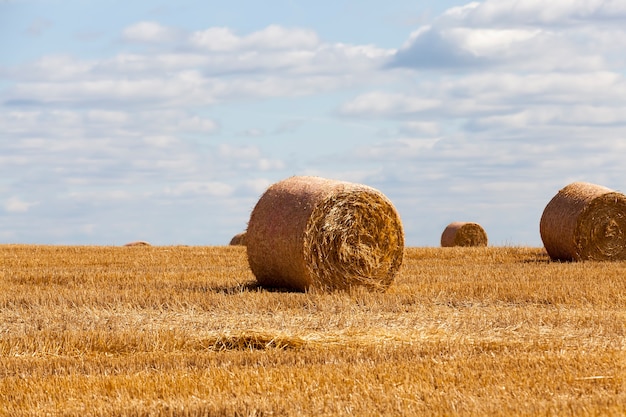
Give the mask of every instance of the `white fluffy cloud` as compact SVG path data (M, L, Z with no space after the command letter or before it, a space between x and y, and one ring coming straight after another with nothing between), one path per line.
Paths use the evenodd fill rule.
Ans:
M348 102L344 103L340 109L340 113L344 115L373 116L385 116L389 117L413 114L435 109L443 105L439 99L432 99L398 93L378 92L369 92L361 95Z
M621 0L556 0L549 2L545 2L538 0L488 0L482 3L474 2L462 7L455 7L443 14L442 20L459 20L475 25L498 25L502 26L519 25L538 25L559 26L591 21L608 22L626 18L626 5Z
M271 25L263 29L244 36L237 36L231 29L224 27L215 27L200 31L195 32L190 35L190 40L192 44L206 50L213 52L221 52L241 50L253 51L256 53L268 50L310 50L320 45L320 41L316 33L311 30L296 28L289 29L276 25Z
M362 120L367 119L396 124L396 128L385 128L378 144L361 147L356 155L363 161L395 161L367 179L372 182L387 183L391 194L399 199L402 213L415 211L407 192L437 206L420 210L430 212L431 226L411 222L409 226L430 236L437 236L437 229L451 220L473 218L487 225L499 241L539 242L535 228L544 206L558 189L571 181L586 180L622 189L626 166L619 161L624 155L624 143L626 82L623 59L618 52L624 45L626 16L623 2L601 1L559 1L550 3L521 0L488 0L454 8L413 32L388 64L401 80L391 88L363 90L337 107L340 116ZM512 220L517 238L506 236L506 219ZM430 126L426 131L407 129L407 123Z
M623 64L623 58L616 58L624 44L625 33L620 26L626 18L626 7L623 2L602 0L556 1L547 3L529 0L488 0L482 3L476 2L450 9L431 24L423 26L411 34L409 39L398 52L392 65L423 69L444 68L484 70L493 66L516 71L565 71L598 70L606 67L610 62Z
M156 22L143 21L132 25L123 30L123 39L135 42L158 43L173 41L177 38L178 32L174 29L161 25Z
M392 55L392 51L369 45L355 45L321 42L313 30L290 29L275 25L243 36L236 35L228 28L215 27L192 33L183 34L175 28L169 28L153 22L141 22L124 29L123 39L154 44L154 48L141 52L125 52L99 59L83 60L66 55L46 55L34 62L3 70L14 82L3 97L5 103L11 105L88 106L94 108L118 108L162 106L205 106L239 99L308 95L364 84L377 74L376 69Z

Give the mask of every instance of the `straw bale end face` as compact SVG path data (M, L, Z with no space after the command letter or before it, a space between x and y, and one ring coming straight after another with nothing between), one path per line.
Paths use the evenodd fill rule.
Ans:
M540 221L540 234L546 250L551 258L555 260L571 261L594 260L626 260L626 195L603 186L584 182L576 182L566 186L557 193L546 206Z
M488 245L488 236L484 229L478 223L468 222L451 222L444 230L441 237L441 247L453 247L457 246L468 247L483 247Z
M327 290L348 289L359 285L374 290L385 290L392 282L401 265L404 248L404 234L399 216L392 203L380 192L364 185L320 178L296 176L279 182L269 187L252 211L247 230L247 249L249 265L260 285L306 290L312 288Z

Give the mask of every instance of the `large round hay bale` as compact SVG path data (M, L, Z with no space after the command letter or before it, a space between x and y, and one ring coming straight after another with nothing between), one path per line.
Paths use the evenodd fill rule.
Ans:
M245 246L246 244L246 232L242 232L237 234L231 239L229 245L234 246Z
M325 290L347 289L358 286L383 291L389 287L402 263L404 247L404 234L400 217L390 200L379 191L364 185L309 176L295 176L276 183L269 187L259 200L251 213L246 238L249 265L259 284L272 287L284 287L299 290L314 288Z
M487 246L488 242L488 236L482 226L477 223L469 222L451 222L444 230L441 236L441 247L453 247L457 246L468 247L476 247Z
M566 186L555 195L545 208L540 221L540 234L546 250L551 258L555 260L626 260L626 195L603 186L582 182L576 182Z

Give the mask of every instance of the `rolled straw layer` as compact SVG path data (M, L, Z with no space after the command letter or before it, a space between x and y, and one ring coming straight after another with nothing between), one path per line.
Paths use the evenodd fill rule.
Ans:
M483 246L487 246L488 242L488 236L482 226L477 223L469 222L453 222L448 225L443 232L441 238L441 246L445 247L464 246L462 247Z
M260 285L306 290L312 287L324 290L348 289L355 286L363 286L373 290L383 291L389 287L401 265L404 251L404 234L401 221L393 204L379 191L364 185L315 177L297 176L283 180L269 187L254 208L248 224L246 240L249 265Z
M545 247L550 257L556 260L626 260L626 198L623 194L603 186L582 182L576 182L566 186L555 195L545 208L540 221L540 234Z

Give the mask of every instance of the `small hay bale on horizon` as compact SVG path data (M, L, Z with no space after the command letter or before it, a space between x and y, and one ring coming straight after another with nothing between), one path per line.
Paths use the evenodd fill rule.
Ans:
M574 182L561 189L551 200L544 209L540 222L540 234L546 250L551 259L565 261L600 260L626 260L626 195L603 186L586 182Z
M304 291L314 288L326 291L347 290L353 287L361 286L370 290L383 291L390 286L401 265L404 251L404 233L400 217L390 200L379 191L365 185L310 176L294 176L271 185L260 198L250 216L246 236L248 263L260 285L272 287L281 287Z
M444 230L441 236L441 247L454 247L458 246L465 247L484 247L488 245L488 235L480 224L472 222L451 222Z
M151 246L151 244L149 242L145 241L135 241L124 244L123 246L127 247L144 246Z
M230 241L229 245L234 246L245 246L246 244L246 232L244 231L233 236L233 237Z

